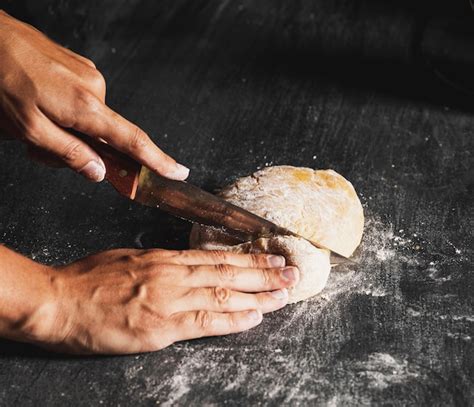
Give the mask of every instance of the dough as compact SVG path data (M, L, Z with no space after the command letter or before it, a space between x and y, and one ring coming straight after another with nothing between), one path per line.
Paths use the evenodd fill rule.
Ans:
M364 219L362 206L351 183L333 170L317 170L287 166L276 166L263 169L250 176L241 178L221 191L220 196L229 201L311 240L317 241L324 246L347 257L351 255L361 241ZM242 253L265 252L285 255L288 264L297 266L300 271L300 280L297 286L289 290L289 303L303 300L317 294L324 288L330 271L329 252L315 247L304 239L289 236L258 239L257 241L239 244L220 230L195 224L190 235L191 248L229 250Z

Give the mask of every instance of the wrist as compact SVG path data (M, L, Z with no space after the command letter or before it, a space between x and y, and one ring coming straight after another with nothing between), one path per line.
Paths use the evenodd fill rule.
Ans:
M0 279L2 283L0 289L0 336L13 340L34 343L48 343L52 341L58 336L60 320L60 285L55 275L55 269L42 265L0 246Z

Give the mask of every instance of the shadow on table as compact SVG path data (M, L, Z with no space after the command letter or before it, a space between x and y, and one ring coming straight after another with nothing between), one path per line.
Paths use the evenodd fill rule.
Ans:
M74 39L79 51L84 43L105 40L121 43L145 36L151 40L136 44L147 48L134 52L134 62L146 64L151 46L161 47L172 38L177 50L190 41L208 41L212 52L235 67L246 65L246 69L267 77L273 73L301 77L321 77L357 89L374 89L399 97L421 100L444 106L448 104L471 111L474 97L474 80L471 74L474 67L474 14L469 1L455 3L447 0L396 1L356 0L336 2L321 0L302 2L290 2L267 0L256 2L187 1L141 2L127 4L122 0L116 10L108 10L105 25L97 23L101 9L110 7L90 0L51 8L57 17L50 17L41 3L30 4L19 0L6 8L19 17L48 29L54 38ZM191 53L189 63L197 62L206 53L197 46ZM83 37L73 38L71 27L79 31Z
M0 359L17 358L21 358L23 357L33 359L56 360L68 360L80 358L82 360L94 360L100 358L107 358L126 357L129 355L77 355L61 353L58 353L46 350L34 345L6 340L0 338Z
M61 359L70 358L71 356L62 355L49 352L36 346L24 343L17 342L0 339L0 358L17 357L21 356L25 357L43 359Z

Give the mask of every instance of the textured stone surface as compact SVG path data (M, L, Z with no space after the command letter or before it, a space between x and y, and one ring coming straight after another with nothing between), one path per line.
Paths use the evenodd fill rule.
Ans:
M179 343L158 353L124 357L90 358L57 357L27 346L2 342L0 362L0 405L156 405L232 405L295 404L344 405L364 404L407 405L473 405L473 289L473 127L472 101L447 91L424 66L413 68L406 62L413 57L417 18L432 12L444 17L452 11L444 2L385 2L383 9L374 1L228 1L222 0L124 1L17 0L0 2L7 11L36 25L61 43L92 58L107 77L109 104L142 126L165 149L192 168L192 181L211 190L268 163L336 169L350 180L362 197L368 226L357 255L360 265L332 273L324 295L267 316L259 327L244 334ZM47 169L25 161L23 151L14 143L0 144L0 240L9 246L46 263L65 263L91 252L114 247L185 247L190 226L154 210L142 208L119 197L108 185L92 185L66 170Z

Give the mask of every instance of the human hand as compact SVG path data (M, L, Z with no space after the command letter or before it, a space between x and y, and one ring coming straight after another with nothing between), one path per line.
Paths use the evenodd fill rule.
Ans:
M183 251L118 249L91 256L69 265L52 269L49 274L55 290L54 313L47 318L41 315L42 321L29 321L27 326L42 327L42 331L30 336L39 337L39 343L52 349L71 353L126 354L159 350L177 341L207 336L224 335L248 330L261 322L263 313L272 312L286 305L288 298L287 287L294 286L298 282L299 272L295 267L284 267L284 257L259 254L247 255L216 251ZM49 327L43 321L54 321Z
M189 170L178 163L158 148L144 131L109 108L105 103L106 84L103 76L96 68L93 62L55 43L33 27L17 20L0 10L0 129L7 132L9 136L20 139L27 144L31 155L50 165L61 163L80 173L92 181L102 181L105 175L105 166L98 154L86 143L67 130L73 129L95 139L102 139L115 148L125 153L152 170L166 177L181 180L187 178Z

